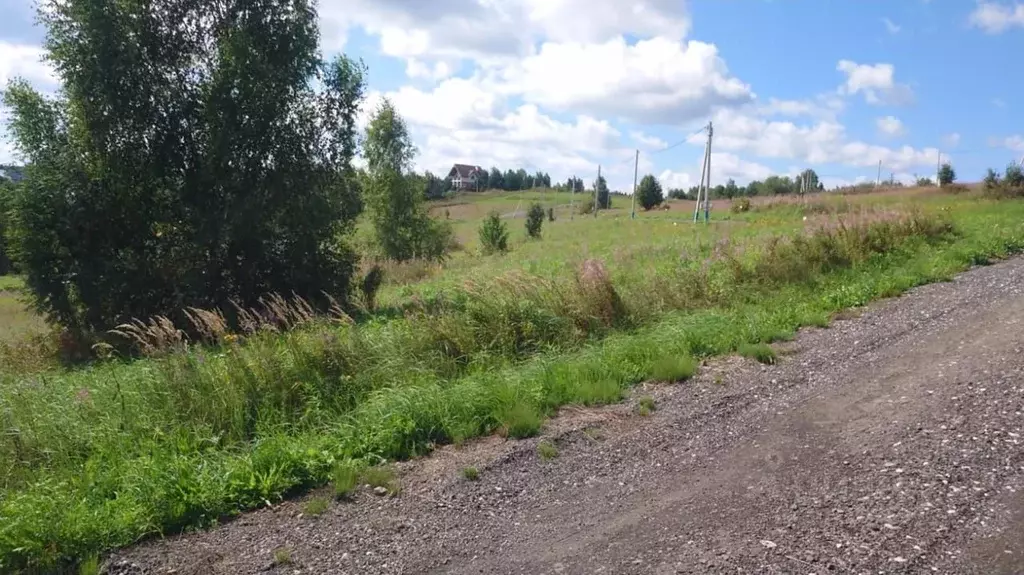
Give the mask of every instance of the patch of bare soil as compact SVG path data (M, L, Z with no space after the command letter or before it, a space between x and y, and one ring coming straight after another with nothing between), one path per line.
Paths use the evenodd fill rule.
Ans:
M678 386L648 386L633 395L653 395L658 408L645 418L635 414L635 401L601 410L571 409L548 425L544 438L515 442L492 437L459 448L445 447L428 458L402 465L404 491L394 499L361 492L353 503L335 503L319 518L301 516L301 499L258 511L211 531L149 542L109 558L107 573L477 573L656 574L679 573L1024 573L1024 329L1024 259L1017 258L964 274L953 282L926 286L823 329L804 330L771 367L732 357L709 363L695 380ZM542 439L556 443L559 455L549 460L538 456L536 446ZM480 469L479 481L465 481L459 471L469 464ZM289 548L290 562L274 564L274 549Z

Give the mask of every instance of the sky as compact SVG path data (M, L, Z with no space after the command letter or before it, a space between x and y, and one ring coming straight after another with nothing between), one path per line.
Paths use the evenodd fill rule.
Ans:
M416 168L445 174L453 163L549 172L556 181L575 175L591 183L600 167L613 190L631 191L637 150L640 176L651 172L667 187L689 187L699 181L708 123L713 123L711 185L732 179L741 184L773 174L792 175L812 167L828 187L892 177L908 183L918 176L934 176L939 159L952 163L962 181L979 181L989 167L1000 169L1024 156L1024 81L1018 56L1024 53L1024 3L1003 0L320 0L321 45L326 57L341 52L364 61L368 68L368 92L361 119L364 124L383 97L390 98L407 122L419 151ZM0 84L20 75L47 93L57 91L60 82L41 60L44 30L36 25L30 0L0 0ZM0 136L0 163L18 159L14 145Z

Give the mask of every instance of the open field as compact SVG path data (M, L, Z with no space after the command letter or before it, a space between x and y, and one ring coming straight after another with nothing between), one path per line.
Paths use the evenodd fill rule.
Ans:
M239 512L372 469L380 463L423 455L442 445L494 433L513 439L537 435L548 417L566 405L602 405L621 401L630 387L644 381L678 382L693 376L696 361L737 351L772 362L766 343L789 339L801 325L825 326L834 313L929 282L949 279L970 265L1005 256L1024 247L1024 203L911 191L902 194L809 197L805 203L756 204L750 212L732 214L719 202L710 226L690 224L692 203L673 202L672 209L629 217L628 199L613 197L614 211L545 223L541 240L526 239L521 219L510 219L511 252L480 257L475 232L480 217L493 209L515 211L517 197L485 195L447 208L465 248L443 265L393 264L375 315L357 323L319 319L284 334L271 333L136 361L109 360L69 371L57 369L27 375L0 369L0 569L71 564L152 535L214 524ZM551 193L548 206L564 201Z

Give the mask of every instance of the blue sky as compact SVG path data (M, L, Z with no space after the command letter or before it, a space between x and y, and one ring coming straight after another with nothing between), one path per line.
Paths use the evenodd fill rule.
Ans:
M963 180L977 180L989 166L1000 168L1024 155L1024 122L1017 121L1022 105L1018 54L1024 53L1024 4L1005 0L889 0L718 0L320 0L324 51L363 58L370 70L366 116L386 95L406 118L419 148L418 167L443 172L454 162L548 171L558 180L574 174L592 181L599 164L615 189L631 187L634 149L640 148L640 173L654 173L668 186L693 184L698 178L704 139L699 128L714 120L713 185L731 177L741 183L773 173L790 174L811 166L831 185L875 179L880 161L884 178L934 174L938 154L952 162ZM25 0L0 0L0 82L21 74L47 92L58 86L39 60L42 35ZM14 154L9 142L0 145L0 163Z

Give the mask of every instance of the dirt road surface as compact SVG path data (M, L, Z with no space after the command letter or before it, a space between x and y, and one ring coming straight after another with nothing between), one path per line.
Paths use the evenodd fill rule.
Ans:
M630 404L597 410L569 410L550 424L544 435L558 446L559 457L545 461L536 455L537 439L519 442L490 438L460 449L445 448L426 459L403 465L403 493L394 499L361 492L352 503L334 503L321 517L302 517L302 499L252 513L211 531L149 542L109 558L109 573L235 574L240 573L494 574L847 573L1024 574L1024 259L1018 258L965 273L953 282L926 286L823 329L806 330L785 346L778 365L766 366L735 358L712 361L690 383L637 390L656 397L658 409L649 417L634 415ZM470 463L481 469L478 482L463 480L459 470ZM289 548L290 562L275 565L274 549Z

